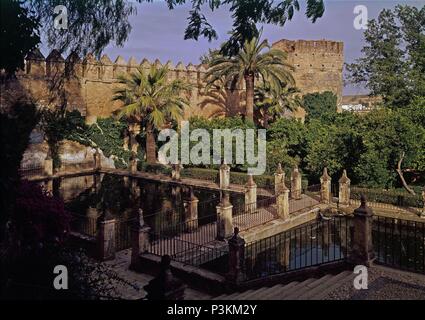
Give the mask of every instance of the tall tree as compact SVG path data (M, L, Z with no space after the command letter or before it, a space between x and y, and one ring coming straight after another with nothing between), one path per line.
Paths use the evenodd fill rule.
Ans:
M260 31L257 27L257 24L272 24L282 26L288 21L292 20L295 12L300 10L300 0L193 0L166 0L169 9L171 10L178 6L186 3L191 3L192 9L190 10L188 20L189 22L184 35L185 39L191 39L198 40L199 37L205 37L210 41L217 38L217 32L207 19L204 13L209 10L213 11L223 6L230 11L233 22L233 26L230 32L230 38L222 48L222 53L226 55L233 55L237 54L246 41L260 36ZM323 0L306 0L306 9L305 14L313 23L324 14L324 4ZM138 0L142 2L152 2L155 0Z
M209 68L205 76L209 86L221 81L221 83L229 83L237 79L244 79L245 84L246 102L246 109L245 114L247 120L253 121L254 97L254 91L255 79L258 78L274 87L284 84L294 84L294 80L290 72L292 67L285 62L286 57L286 53L280 50L270 48L267 39L260 42L260 38L254 38L246 42L237 55L230 57L219 54L215 54L210 61Z
M400 107L407 106L415 96L425 96L425 6L420 9L413 7L399 5L394 10L384 9L377 18L369 21L368 28L364 33L365 40L367 44L362 50L363 56L354 63L347 65L348 80L354 83L364 83L373 95L381 95L386 105L390 107Z
M140 67L129 76L125 75L120 76L118 80L123 86L115 91L113 100L121 101L124 105L119 114L120 117L125 117L132 121L140 122L146 131L146 147L147 163L156 163L156 147L154 133L154 129L161 129L172 120L178 121L182 117L183 109L187 104L187 100L183 96L184 92L189 89L189 85L179 80L167 81L168 68L164 66L157 68L153 65L147 73Z

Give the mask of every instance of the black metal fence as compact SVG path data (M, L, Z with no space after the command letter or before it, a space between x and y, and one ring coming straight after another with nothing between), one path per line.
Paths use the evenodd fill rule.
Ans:
M250 280L301 269L326 263L339 261L346 259L351 241L350 230L351 220L346 217L333 217L328 220L320 220L297 227L274 236L250 243L245 246L245 269L246 279Z
M198 244L180 239L175 238L161 237L151 232L150 237L150 244L148 250L149 253L160 256L167 254L170 255L171 259L182 263L194 266L199 266L213 262L220 258L228 255L227 246L223 242L223 248L217 248L213 246Z
M70 224L71 230L71 231L87 236L92 237L96 237L98 228L97 223L97 217L92 217L83 215L73 214L72 213L71 226Z
M241 205L233 208L232 216L233 218L233 224L238 227L240 231L246 230L255 226L263 224L272 220L277 217L276 208L276 197L268 197L254 203L246 204Z
M376 257L376 262L381 264L400 269L421 273L425 273L425 222L412 221L378 216L374 216L373 227L373 241Z
M131 247L131 229L134 225L137 219L133 218L129 218L131 219L118 219L116 220L115 229L115 240L116 250L119 251L127 249Z

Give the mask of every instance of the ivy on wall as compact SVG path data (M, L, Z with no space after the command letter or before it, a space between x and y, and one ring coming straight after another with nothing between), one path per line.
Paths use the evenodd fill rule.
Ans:
M60 119L52 120L52 127L54 123L56 139L57 141L66 140L74 141L86 146L101 149L106 158L113 157L116 168L127 168L131 152L123 148L124 137L124 133L128 126L126 122L117 120L111 117L107 118L101 118L91 125L87 125L83 117L77 109L70 112L66 111ZM143 152L139 147L138 158L143 160Z

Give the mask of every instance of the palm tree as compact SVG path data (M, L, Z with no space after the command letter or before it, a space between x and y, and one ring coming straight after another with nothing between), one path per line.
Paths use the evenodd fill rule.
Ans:
M267 128L270 119L274 120L283 115L286 110L293 111L297 110L302 104L301 98L299 95L300 91L294 87L282 85L272 87L270 84L263 82L261 85L255 88L254 100L257 113L257 119L262 118L263 126Z
M246 109L245 113L247 119L253 121L254 97L254 91L255 79L260 79L264 82L269 82L273 87L282 84L294 84L294 80L290 72L293 68L285 62L286 57L286 53L280 50L270 48L267 40L260 41L256 36L252 40L246 41L242 49L234 57L227 57L218 53L214 53L209 64L209 69L206 74L207 88L217 82L226 83L232 82L235 78L239 80L244 78L246 90ZM269 49L266 53L262 51Z
M125 117L131 121L136 121L142 124L146 132L146 158L148 163L156 163L156 146L154 134L154 129L158 130L162 128L173 120L177 121L180 120L183 114L183 108L188 104L187 100L183 97L183 93L189 89L189 85L179 80L167 81L168 68L165 66L158 68L154 66L146 73L141 66L128 76L123 75L118 78L118 82L124 86L115 90L113 100L118 100L124 103L123 109L117 114L120 118Z

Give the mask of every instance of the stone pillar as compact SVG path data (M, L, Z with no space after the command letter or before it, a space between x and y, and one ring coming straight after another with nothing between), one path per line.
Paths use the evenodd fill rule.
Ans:
M245 186L245 209L247 213L254 213L256 212L257 198L257 186L254 181L252 175L248 175L248 181Z
M281 187L282 184L284 184L285 176L284 170L283 172L280 162L274 175L275 194L277 196L279 195L279 191Z
M298 166L295 166L292 171L291 174L291 198L294 199L301 199L301 195L302 189L301 178L302 180L301 174L299 171Z
M224 162L220 167L219 173L219 177L220 189L225 189L229 188L230 182L230 167Z
M324 166L323 173L320 179L321 187L320 191L321 199L321 203L328 204L330 204L332 199L331 190L331 178L328 174L326 166L325 168Z
M361 265L370 266L374 259L374 251L372 241L372 233L373 213L372 209L367 206L365 196L361 194L361 203L360 207L354 210L353 227L353 231L352 246L349 254L348 261L354 265Z
M98 253L99 259L103 261L113 259L115 258L116 245L115 241L115 237L116 219L107 212L99 223L98 230L98 243L99 249Z
M171 271L170 268L171 259L169 255L165 255L161 257L160 269L159 274L153 279L145 286L143 288L147 293L146 299L150 300L184 300L184 293L186 286L183 282L174 276Z
M198 227L198 202L199 202L198 198L194 195L193 188L190 188L190 194L189 198L184 200L183 202L184 206L184 222L188 222L187 227L187 231L191 232L192 231L196 230Z
M284 185L286 184L282 183L280 188L279 193L276 198L277 212L278 216L283 219L285 220L290 217L289 216L290 212L289 211L289 189Z
M350 203L350 180L347 176L346 170L344 169L341 177L339 180L339 197L338 202L340 207L348 207Z
M149 234L151 230L149 226L145 224L143 217L143 212L140 208L137 215L138 219L136 220L135 224L131 230L132 251L131 252L131 260L130 269L137 270L140 266L140 262L139 255L145 252L147 252L150 246L150 239Z
M233 230L232 211L233 207L229 200L229 196L228 192L225 192L221 199L220 204L216 207L217 211L217 240L223 240L228 237L232 235Z
M173 164L172 167L172 180L177 181L181 181L181 170L183 167L180 163L179 161L177 164Z
M46 157L45 161L44 159L44 165L43 163L44 169L44 174L47 176L52 176L53 174L53 159L50 157Z
M98 148L96 148L96 150L93 156L94 158L94 170L98 171L99 170L101 169L101 156L100 152Z
M228 272L226 275L226 279L231 282L235 284L239 283L245 279L244 269L245 257L244 252L245 254L245 240L239 236L239 229L234 227L234 232L233 236L229 239L228 244L229 247Z

